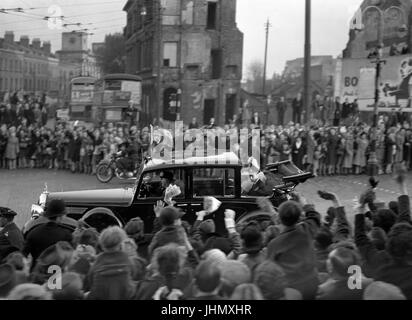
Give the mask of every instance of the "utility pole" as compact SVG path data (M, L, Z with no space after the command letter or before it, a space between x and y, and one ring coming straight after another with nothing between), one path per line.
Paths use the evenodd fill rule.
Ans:
M159 0L157 2L156 0L157 8L157 20L155 23L157 26L158 30L157 34L158 38L158 45L157 78L157 116L158 126L160 121L162 106L161 107L162 102L162 92L161 87L162 85L161 76L163 60L163 54L162 27L162 8L161 1Z
M309 121L310 105L311 100L310 91L310 81L311 75L310 77L311 57L311 0L305 0L305 44L304 67L304 88L303 101L305 113L305 122Z
M381 66L385 64L387 61L382 59L384 46L383 41L383 30L385 22L384 19L384 13L380 8L376 8L379 12L378 39L378 45L376 49L376 60L372 61L376 66L375 79L375 95L374 108L373 121L371 130L370 141L370 151L367 166L367 172L369 176L373 177L379 175L379 166L376 152L378 145L378 140L377 134L380 93Z
M266 24L265 22L265 26L266 36L265 49L264 64L263 77L263 81L262 94L265 95L266 95L266 78L267 62L268 44L269 34L269 30L271 26L269 19L268 17Z

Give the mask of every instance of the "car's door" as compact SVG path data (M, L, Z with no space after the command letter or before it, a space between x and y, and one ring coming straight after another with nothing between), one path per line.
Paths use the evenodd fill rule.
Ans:
M192 192L192 198L190 202L190 222L196 221L196 213L204 209L204 198L209 196L215 198L221 202L219 209L211 214L205 216L205 219L214 219L216 226L216 231L221 234L225 234L226 232L224 221L224 213L226 209L234 210L236 214L236 219L251 211L256 210L255 200L240 198L237 191L240 177L237 176L237 169L233 167L219 167L209 168L203 167L201 168L193 168L189 170L188 179Z
M134 200L130 209L126 215L126 220L129 220L134 217L139 217L144 221L145 227L145 232L150 233L153 229L153 225L155 218L154 207L159 200L164 200L164 192L160 180L160 174L165 171L172 172L175 179L175 184L180 187L181 194L173 199L175 202L175 206L181 209L186 213L188 209L188 201L187 197L188 193L188 187L186 174L186 170L183 168L175 168L177 169L158 170L148 171L143 173L137 186Z

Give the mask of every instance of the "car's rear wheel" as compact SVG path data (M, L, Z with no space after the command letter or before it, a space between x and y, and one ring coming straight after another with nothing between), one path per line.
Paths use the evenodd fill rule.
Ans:
M99 164L96 170L96 176L99 181L103 183L107 183L111 181L113 179L114 175L114 171L110 164L106 163L101 163L103 164Z

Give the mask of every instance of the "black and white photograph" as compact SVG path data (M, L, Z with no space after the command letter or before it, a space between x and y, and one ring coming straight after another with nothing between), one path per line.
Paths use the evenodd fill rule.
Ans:
M412 0L0 0L0 300L90 300L133 301L130 307L156 319L176 318L180 319L236 316L256 319L270 316L278 301L353 300L412 300L412 220L409 194L412 190ZM137 301L162 301L148 306Z

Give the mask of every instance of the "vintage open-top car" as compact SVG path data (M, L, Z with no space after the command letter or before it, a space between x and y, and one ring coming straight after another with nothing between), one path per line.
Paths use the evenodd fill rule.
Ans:
M44 192L40 197L38 205L32 205L32 219L25 225L25 232L46 220L42 216L42 210L48 200L55 199L61 199L65 201L67 209L67 217L63 223L74 228L77 224L76 220L82 220L91 226L101 230L110 225L124 226L131 218L140 217L144 222L146 234L152 231L155 217L154 206L160 200L164 200L165 194L162 178L166 175L173 178L173 184L180 188L180 194L173 198L174 205L185 212L183 219L191 223L195 222L197 212L203 210L204 198L209 196L218 199L221 203L220 209L213 213L213 218L224 220L224 209L233 209L236 213L236 222L244 221L250 218L255 219L264 218L265 213L255 214L259 209L257 202L257 197L268 197L276 208L284 201L288 199L288 195L299 184L312 177L310 173L302 172L289 161L268 165L264 171L251 171L249 166L243 166L238 157L233 153L226 153L220 155L202 158L192 158L169 161L164 161L148 158L141 164L136 182L133 186L126 188L61 192Z

